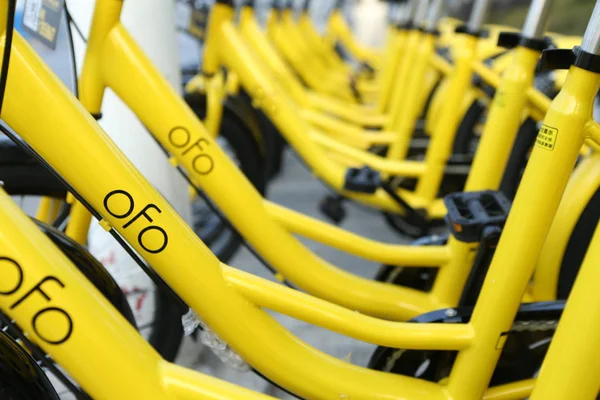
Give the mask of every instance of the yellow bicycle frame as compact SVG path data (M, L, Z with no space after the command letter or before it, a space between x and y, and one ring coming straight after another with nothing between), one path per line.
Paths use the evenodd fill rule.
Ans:
M90 37L88 53L81 78L81 100L90 113L99 112L104 86L110 87L128 104L172 157L172 165L180 165L194 183L209 195L260 254L278 270L281 276L292 281L310 293L327 300L367 314L394 320L405 320L428 311L457 304L476 247L452 241L446 246L419 247L384 244L367 239L265 201L250 185L220 149L205 142L204 131L193 115L153 67L116 19L114 6L104 0L98 4ZM298 233L360 257L387 264L414 267L426 266L440 268L438 283L430 294L374 282L349 274L317 257L293 237L291 233ZM249 66L249 72L240 68L242 81L256 95L260 88L248 83L254 66L251 55L241 47L241 53L237 50L238 40L233 27L224 25L224 29L234 39L227 42L215 42L220 36L210 32L207 45L226 48L225 54L238 56L233 60ZM276 119L279 123L296 129L296 134L301 138L302 123L292 113L292 106L285 102L275 102L280 111L284 111L290 119ZM211 57L220 54L215 52L204 60L208 72L218 70L219 60ZM516 121L520 119L511 107L502 111L501 121L511 118ZM230 10L218 3L214 12L228 19ZM548 287L536 291L554 294L556 285L548 280ZM318 156L318 151L308 138L304 138L313 157ZM500 164L489 164L487 169L500 170ZM244 197L245 207L241 210L238 203L240 196ZM88 228L85 224L79 231L84 238ZM443 204L438 202L438 214L443 215ZM86 212L81 204L76 204L77 211ZM494 186L473 186L474 190ZM507 141L502 144L506 150L511 146ZM231 188L236 188L236 196L231 196ZM179 126L186 126L186 131L175 129ZM217 29L218 25L211 24L209 30ZM551 275L557 270L544 269ZM527 86L526 81L517 84L523 86ZM76 229L79 223L68 228Z
M539 400L551 398L556 400L579 399L596 399L600 389L600 384L595 373L600 367L599 359L600 349L595 339L600 331L600 305L597 287L597 283L600 278L597 267L600 256L600 228L598 228L594 236L576 281L541 369L538 380L531 397L532 400Z
M328 156L338 154L351 160L350 165L365 164L385 174L420 178L415 192L400 192L412 207L426 210L431 218L441 218L445 212L441 200L436 199L461 114L455 107L445 107L442 111L425 162L401 161L381 157L353 148L311 129L290 104L278 86L265 71L264 67L248 49L247 42L230 23L233 13L232 7L222 4L216 4L210 23L211 36L205 50L207 56L217 65L219 59L239 76L240 81L256 102L278 127L292 146L298 151L316 174L333 188L349 197L386 210L403 211L384 194L379 191L373 195L361 195L343 191L340 174L345 174L345 162L333 162ZM457 38L461 50L456 57L457 65L451 71L446 98L447 104L461 104L462 97L470 85L471 65L475 64L475 47L478 39L468 34L459 34ZM392 159L395 155L393 150L407 152L412 132L411 127L399 135L403 139L392 142L390 151ZM418 113L416 106L411 118L404 118L403 126L414 126ZM426 46L422 60L432 57L433 49L433 35L429 39L430 46ZM314 146L315 142L326 149L328 154ZM418 38L413 42L415 50L419 42ZM434 55L439 64L448 64L440 60ZM416 84L413 88L417 93L420 88ZM306 132L310 133L309 141L306 137ZM420 74L426 74L423 67Z
M312 50L306 47L302 39L297 36L301 35L294 28L290 9L281 11L271 11L277 13L276 23L272 23L269 28L270 37L287 60L293 66L300 76L311 88L320 93L334 96L349 102L356 102L355 97L350 88L350 78L349 74L343 75L335 71L328 70L327 66L323 64L322 60L314 56Z
M367 314L397 320L409 319L424 312L456 304L468 273L475 247L452 242L447 246L418 247L383 244L366 239L267 202L255 191L227 156L205 136L204 130L193 114L153 67L118 22L118 14L107 0L98 3L90 36L88 52L80 81L80 96L82 103L90 113L99 113L104 88L108 86L124 100L172 157L172 165L180 165L194 183L208 194L260 254L278 270L280 274L314 295ZM266 95L267 103L258 96L273 92L267 77L259 75L259 84L255 83L257 70L252 56L241 43L233 26L223 23L224 41L213 31L220 27L211 22L206 46L222 47L230 65L243 63L248 68L235 68L242 83L269 113L278 108L274 119L281 127L294 128L296 146L321 164L335 166L339 188L345 169L319 155L319 150L301 130L304 124L295 114L291 104ZM395 265L440 267L439 282L430 294L378 283L349 274L317 257L292 236L292 232L297 232L353 254L375 261ZM205 71L209 73L218 70L220 51L207 52ZM212 14L227 20L232 9L218 3ZM245 208L241 209L238 203L239 196L244 196ZM236 188L237 196L231 196L231 188Z
M351 53L353 57L360 61L372 63L374 66L378 66L380 59L379 53L362 45L357 42L340 9L335 8L331 14L328 21L327 30L328 39L330 43L334 43L338 41Z
M253 8L247 5L241 9L239 29L248 41L248 43L265 62L275 78L281 82L282 87L286 87L291 96L304 108L334 114L350 122L363 126L379 126L386 122L386 117L377 113L376 109L341 101L335 98L307 90L298 79L292 68L285 63L260 28L254 18ZM317 113L317 118L325 116L327 114ZM326 119L331 122L331 117ZM365 133L360 129L360 134ZM357 129L355 126L350 129Z
M328 65L334 68L337 68L348 73L352 73L352 68L348 65L345 62L337 53L327 46L323 37L319 33L313 24L312 20L306 8L304 8L300 13L297 23L299 29L302 34L304 39L309 47L321 57L323 58Z

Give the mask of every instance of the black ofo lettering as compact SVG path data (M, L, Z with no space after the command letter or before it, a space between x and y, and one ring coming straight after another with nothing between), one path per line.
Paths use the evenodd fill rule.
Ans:
M13 288L6 290L0 291L0 295L8 296L14 294L20 289L23 282L23 271L20 265L15 261L9 258L4 257L0 257L0 263L4 263L13 267L17 271L18 277L16 283Z
M127 192L123 190L114 190L104 197L104 208L114 217L120 219L126 218L133 212L134 206L134 200L132 196ZM115 213L111 210L109 206L109 202L112 197L117 195L121 197L124 196L129 202L129 207L127 211L123 214L119 214Z
M201 152L205 151L204 150L202 146L203 143L206 144L210 143L205 139L201 138L200 138L193 144L182 153L184 156L188 154L192 149L197 148Z
M148 252L154 254L162 252L166 247L168 243L168 236L164 229L160 227L156 226L150 226L145 228L139 233L138 238L138 242L142 248ZM148 232L155 231L159 232L162 236L162 243L159 247L155 249L151 249L144 244L144 235L150 233Z
M148 204L135 216L128 222L123 226L123 228L127 228L141 216L145 216L143 217L149 222L153 222L153 220L147 213L148 210L152 209L156 210L159 214L162 212L156 205L152 204Z
M49 344L55 345L59 345L66 342L70 337L73 331L73 322L71 318L67 312L59 308L53 307L49 307L41 310L37 312L34 316L32 320L32 326L35 333L39 337L44 341ZM57 313L63 316L66 320L67 324L67 328L65 333L58 339L54 338L50 339L43 336L39 331L37 327L37 323L38 319L44 315L49 315L49 313Z
M169 133L169 141L174 147L178 148L182 148L187 146L190 140L190 133L186 128L182 127L174 127Z
M73 330L73 321L67 311L57 307L46 307L36 312L33 317L31 322L33 330L40 339L49 344L58 345L64 343L71 337ZM35 293L42 296L48 303L53 300L46 290L48 289L48 285L52 282L61 288L65 287L61 280L53 276L46 276L11 305L8 309L13 310L18 307ZM65 332L59 335L58 338L49 338L39 331L37 326L39 318L45 315L51 316L58 314L63 316L66 321ZM4 288L0 293L1 296L9 296L15 294L22 288L24 280L24 272L21 266L16 261L6 257L0 257L0 264L11 266L17 271L17 276L16 283L8 289Z
M109 193L104 200L104 205L106 209L110 214L119 219L123 219L132 214L135 207L135 203L133 198L128 192L121 190L116 190ZM162 252L166 247L168 243L168 235L164 229L155 225L151 225L143 228L138 235L138 243L147 252L154 254ZM155 221L151 214L151 210L156 214L161 214L162 210L155 204L147 204L142 210L138 212L128 221L123 225L123 229L128 229L136 222L141 219L141 225L138 222L137 226L141 226L146 225ZM126 196L129 201L129 208L126 214L116 214L109 209L109 201L111 197L116 195ZM150 237L155 237L158 233L162 239L150 245L148 242ZM212 169L212 163L208 166ZM152 236L153 231L157 232ZM160 245L155 244L160 242Z
M205 154L202 154L195 157L193 161L193 168L198 174L202 175L206 175L210 173L214 168L214 163L211 157Z
M18 300L10 306L11 310L16 308L22 303L31 295L35 292L37 292L44 297L47 301L51 301L51 297L43 290L42 286L47 282L54 282L62 288L66 287L59 279L53 276L48 276L44 278L24 295Z

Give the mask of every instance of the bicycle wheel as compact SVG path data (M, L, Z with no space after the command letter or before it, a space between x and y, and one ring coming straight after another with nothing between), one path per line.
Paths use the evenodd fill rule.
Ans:
M172 361L176 357L183 335L183 329L181 323L182 312L167 294L163 293L156 288L151 280L144 275L140 268L132 272L148 279L137 279L138 285L130 287L124 287L124 281L117 281L125 293L130 306L134 311L135 319L141 333L156 350L167 360ZM4 189L23 204L24 199L33 202L37 200L34 196L43 196L64 201L67 192L66 188L60 180L23 150L8 139L2 138L0 142L0 181L4 181Z
M567 298L574 283L600 218L600 189L598 189L585 208L581 215L572 232L567 245L561 264L557 289L557 299L567 299Z
M47 377L32 357L10 336L0 330L0 399L23 400L37 399L42 400L59 400L58 395Z

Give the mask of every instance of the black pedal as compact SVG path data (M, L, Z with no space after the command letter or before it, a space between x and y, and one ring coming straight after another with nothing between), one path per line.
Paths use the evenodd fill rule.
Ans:
M444 197L444 202L446 206L448 213L446 217L446 221L452 234L460 241L468 243L473 243L480 242L485 229L488 227L497 227L502 228L505 223L511 207L511 202L505 197L503 193L496 191L483 191L479 192L468 192L451 194Z
M381 184L381 176L379 172L374 170L366 166L361 168L349 168L346 173L344 186L344 190L363 193L374 194Z
M343 204L344 198L339 196L326 195L321 201L319 207L320 211L337 225L341 223L346 217L346 212Z

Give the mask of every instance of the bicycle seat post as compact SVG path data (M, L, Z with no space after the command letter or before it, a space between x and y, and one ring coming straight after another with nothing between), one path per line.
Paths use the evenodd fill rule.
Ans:
M600 55L600 1L597 1L595 6L591 17L587 27L582 41L581 48L583 51L597 55Z
M409 0L405 6L404 5L405 11L405 13L401 19L401 23L410 23L414 21L416 21L416 17L417 9L419 4L419 0Z
M395 25L399 26L403 26L410 22L414 16L414 11L416 7L416 3L414 0L410 0L390 9L390 19Z
M413 22L415 27L420 27L426 22L428 10L430 1L428 0L419 0L418 3L414 16Z
M426 23L425 28L427 32L436 32L437 24L441 16L443 9L443 4L444 4L443 0L433 0L431 6L429 10L429 15Z
M542 39L544 35L550 11L554 0L534 0L531 5L524 25L522 31L522 37L529 39Z
M477 0L474 4L471 13L470 17L467 23L467 28L468 32L479 32L485 20L490 1L488 0Z

